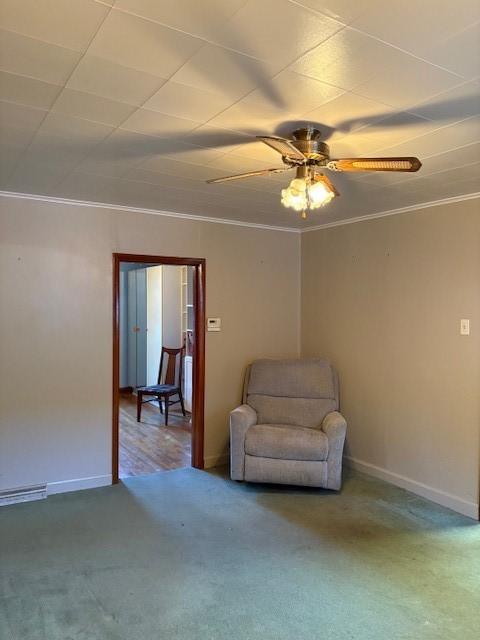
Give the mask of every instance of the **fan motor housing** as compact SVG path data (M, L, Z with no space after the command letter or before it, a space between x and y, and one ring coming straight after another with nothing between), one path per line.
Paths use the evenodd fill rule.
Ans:
M312 127L305 127L294 131L292 143L298 150L306 156L308 160L308 164L319 164L330 158L329 146L324 142L319 140L321 133L319 130Z

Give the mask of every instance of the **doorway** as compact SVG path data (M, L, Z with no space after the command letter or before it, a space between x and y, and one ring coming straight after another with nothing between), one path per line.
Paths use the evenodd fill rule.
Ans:
M205 259L123 254L113 254L113 401L112 424L112 480L114 484L122 477L145 474L185 466L203 468L205 339ZM149 393L159 389L158 384L165 382L167 375L180 393L165 397Z

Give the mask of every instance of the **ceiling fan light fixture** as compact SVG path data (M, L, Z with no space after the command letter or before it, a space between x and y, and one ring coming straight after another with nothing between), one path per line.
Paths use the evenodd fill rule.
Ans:
M263 175L267 175L296 169L296 176L285 189L281 189L281 205L301 213L302 220L307 217L307 211L325 206L340 194L323 170L346 172L380 171L415 172L423 166L417 157L405 157L343 158L331 160L329 146L319 139L321 132L312 125L292 131L293 140L276 136L255 136L261 141L281 155L284 167L260 170L229 176L207 180L210 183L224 182Z
M336 195L334 191L326 181L322 180L322 176L318 176L313 182L308 178L296 178L291 181L289 186L281 191L281 201L282 205L300 212L319 208L329 203Z

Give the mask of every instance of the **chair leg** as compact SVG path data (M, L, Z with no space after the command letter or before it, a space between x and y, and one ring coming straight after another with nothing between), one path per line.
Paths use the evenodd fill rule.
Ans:
M141 420L142 399L142 394L139 392L137 392L137 422L140 422Z
M185 417L186 415L184 403L183 395L181 390L180 390L178 395L179 395L180 402L183 415Z
M165 396L165 426L168 426L169 406L169 397L167 396Z
M162 400L161 396L158 396L158 401L160 413L163 414L162 401Z

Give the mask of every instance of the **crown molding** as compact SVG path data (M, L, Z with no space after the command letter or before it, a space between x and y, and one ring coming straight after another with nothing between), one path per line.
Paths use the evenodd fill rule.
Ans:
M152 209L133 207L123 205L90 201L79 200L34 194L30 194L18 192L4 191L0 190L0 197L22 199L57 204L71 205L74 206L107 209L125 212L164 216L199 222L204 222L229 225L275 231L294 233L299 234L302 230L298 228L285 227L242 221L176 212Z
M134 207L116 204L79 200L34 194L6 191L0 190L0 197L23 199L58 204L106 209L134 213L163 216L195 221L244 227L301 234L329 228L362 222L447 204L451 204L480 198L480 192L475 192L433 201L424 202L395 209L378 212L303 228L297 228L285 227L235 220L160 210Z
M480 192L472 192L474 193L465 194L433 201L424 202L395 209L383 211L347 219L326 223L302 229L300 233L305 233L324 229L362 222L414 211L442 205L455 203L480 198Z

